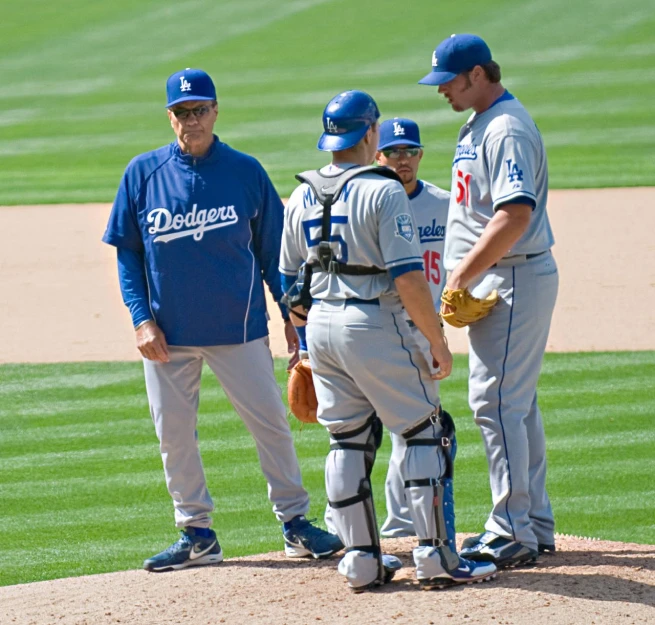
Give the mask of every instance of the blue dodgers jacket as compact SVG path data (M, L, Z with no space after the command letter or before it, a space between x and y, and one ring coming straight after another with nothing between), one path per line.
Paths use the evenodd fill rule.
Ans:
M277 302L282 294L278 266L284 207L266 172L256 159L231 148L216 138L205 157L197 158L183 153L176 141L159 149L138 156L130 162L123 176L102 241L118 248L121 289L135 324L145 319L155 319L170 345L201 346L245 343L268 335L264 279ZM282 315L287 318L286 308L281 305Z

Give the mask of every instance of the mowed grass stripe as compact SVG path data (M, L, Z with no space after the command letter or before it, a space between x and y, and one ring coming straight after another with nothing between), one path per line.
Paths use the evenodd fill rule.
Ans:
M0 449L0 520L12 537L11 548L0 553L0 584L140 567L142 560L175 540L171 503L165 487L158 445L147 407L140 363L82 363L54 365L9 365L0 367L0 395L2 402ZM560 532L639 542L655 542L652 512L653 439L655 352L592 354L546 354L539 392L548 441L550 492ZM216 503L215 526L225 552L231 556L282 549L280 527L274 518L252 439L228 403L213 375L205 368L198 430L209 487ZM442 385L444 404L456 418L459 445L455 487L459 531L480 531L491 508L486 461L479 433L466 404L466 357L456 356L454 376ZM328 441L323 427L301 427L294 419L291 424L306 486L312 497L311 515L322 519L326 500L323 482ZM384 514L384 479L391 446L386 435L372 476L380 523ZM285 362L276 360L276 374L283 388L286 381Z

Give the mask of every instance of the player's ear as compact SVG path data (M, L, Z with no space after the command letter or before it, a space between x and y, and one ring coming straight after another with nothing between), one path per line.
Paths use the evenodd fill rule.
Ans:
M423 156L424 152L422 148L420 149L419 150L418 158L419 164Z
M170 109L167 109L167 113L171 127L174 128L174 122L173 124L174 119L174 115Z
M484 78L485 74L483 69L480 65L476 65L473 69L474 70L471 70L469 75L473 78L473 82L477 82Z
M381 155L381 151L377 150L379 151L376 151L375 160L378 165L381 165L380 160Z

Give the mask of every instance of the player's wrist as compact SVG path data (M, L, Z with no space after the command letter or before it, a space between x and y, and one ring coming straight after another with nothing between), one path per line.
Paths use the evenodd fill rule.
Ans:
M147 324L149 323L153 323L155 322L151 319L146 319L137 323L134 327L134 329L135 331L141 328Z
M451 290L465 289L468 285L468 281L460 274L456 271L453 271L450 275L447 280L446 286Z

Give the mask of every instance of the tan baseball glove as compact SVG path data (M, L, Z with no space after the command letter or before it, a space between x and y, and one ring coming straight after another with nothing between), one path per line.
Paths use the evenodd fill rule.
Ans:
M441 308L440 313L443 320L455 327L460 328L464 327L482 319L488 315L493 307L498 302L498 294L495 289L484 299L474 298L467 289L458 289L452 290L445 286L441 298Z
M287 390L288 390L288 400L291 412L298 420L304 423L318 423L317 418L317 410L318 404L313 382L311 366L309 359L301 359L291 370L289 374Z

